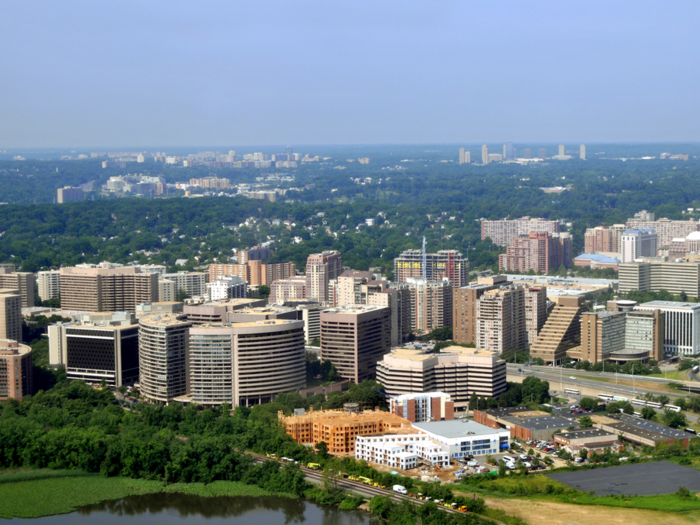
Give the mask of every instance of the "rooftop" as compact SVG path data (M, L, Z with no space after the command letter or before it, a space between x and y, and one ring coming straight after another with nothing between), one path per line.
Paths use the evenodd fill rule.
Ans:
M643 303L638 305L637 308L643 308L666 309L686 309L693 310L700 309L700 303L677 302L671 301L657 301L659 300Z
M576 257L575 259L588 260L593 260L602 263L608 263L613 264L622 262L619 259L599 254L588 254L584 253Z
M140 318L140 323L145 324L161 326L188 325L193 323L188 322L183 314L179 314L175 315L167 313L153 313Z
M473 436L492 435L504 429L494 429L470 420L457 419L457 420L440 421L417 423L412 424L413 427L426 432L442 437L450 439L459 438L467 436Z
M565 439L577 439L589 437L605 437L610 436L617 440L617 436L607 431L601 429L591 428L585 429L578 429L560 433L558 437Z

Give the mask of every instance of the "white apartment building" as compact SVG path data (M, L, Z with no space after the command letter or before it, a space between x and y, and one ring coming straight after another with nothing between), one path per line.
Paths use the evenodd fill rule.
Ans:
M449 455L440 445L436 443L426 434L391 434L376 436L357 436L355 443L355 459L402 470L417 468L419 459L424 459L432 464L442 467L449 467L450 463Z
M41 271L37 273L38 295L42 301L48 300L54 298L58 298L60 295L60 270L51 270L49 271Z
M209 291L209 296L211 301L216 301L235 298L247 298L247 285L246 281L237 276L220 276L214 281L206 285Z
M647 257L652 257L657 255L657 235L652 229L644 228L633 230L627 230L622 234L621 241L621 259L622 263L627 263L634 262L636 258Z
M693 355L700 352L700 303L673 302L669 301L652 301L635 306L634 310L650 311L659 310L663 312L664 322L664 354L677 355Z
M193 272L183 271L178 273L163 274L161 278L162 278L175 282L176 289L176 293L183 289L190 297L206 296L206 278L207 274L202 272ZM158 298L162 301L167 299Z

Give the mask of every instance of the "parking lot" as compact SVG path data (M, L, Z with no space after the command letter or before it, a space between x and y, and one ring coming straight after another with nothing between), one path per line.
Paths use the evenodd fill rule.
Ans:
M700 471L668 462L658 462L626 465L588 470L582 470L546 475L551 478L583 492L595 491L597 495L643 495L666 494L677 492L679 487L683 486L695 493L700 492Z

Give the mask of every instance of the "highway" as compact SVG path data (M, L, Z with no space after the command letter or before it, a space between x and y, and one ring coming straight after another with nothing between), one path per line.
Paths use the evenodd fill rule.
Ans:
M337 480L337 485L343 489L370 498L377 496L388 496L393 500L397 502L404 500L409 500L415 505L421 506L428 502L400 494L399 494L388 488L384 489L380 487L373 487L360 482L343 478ZM316 484L322 484L323 473L322 471L301 467L307 481ZM254 458L256 463L261 463L270 459L264 456L250 452L246 452ZM457 514L464 514L458 510L442 506L439 506L440 509L448 513ZM482 519L486 520L490 519L482 516L478 515ZM501 523L491 519L492 523Z

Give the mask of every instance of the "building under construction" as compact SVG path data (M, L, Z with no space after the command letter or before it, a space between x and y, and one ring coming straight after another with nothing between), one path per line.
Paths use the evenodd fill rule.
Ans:
M441 250L436 253L426 253L422 250L404 250L394 261L394 282L405 282L410 277L422 277L430 281L439 281L446 277L451 281L454 287L460 287L468 284L468 259L455 250Z
M284 426L286 431L296 442L314 446L321 442L326 442L329 454L355 454L355 437L399 432L403 434L417 432L408 420L393 414L377 410L373 411L354 412L348 411L312 411L304 414L285 417L280 410L279 417Z

